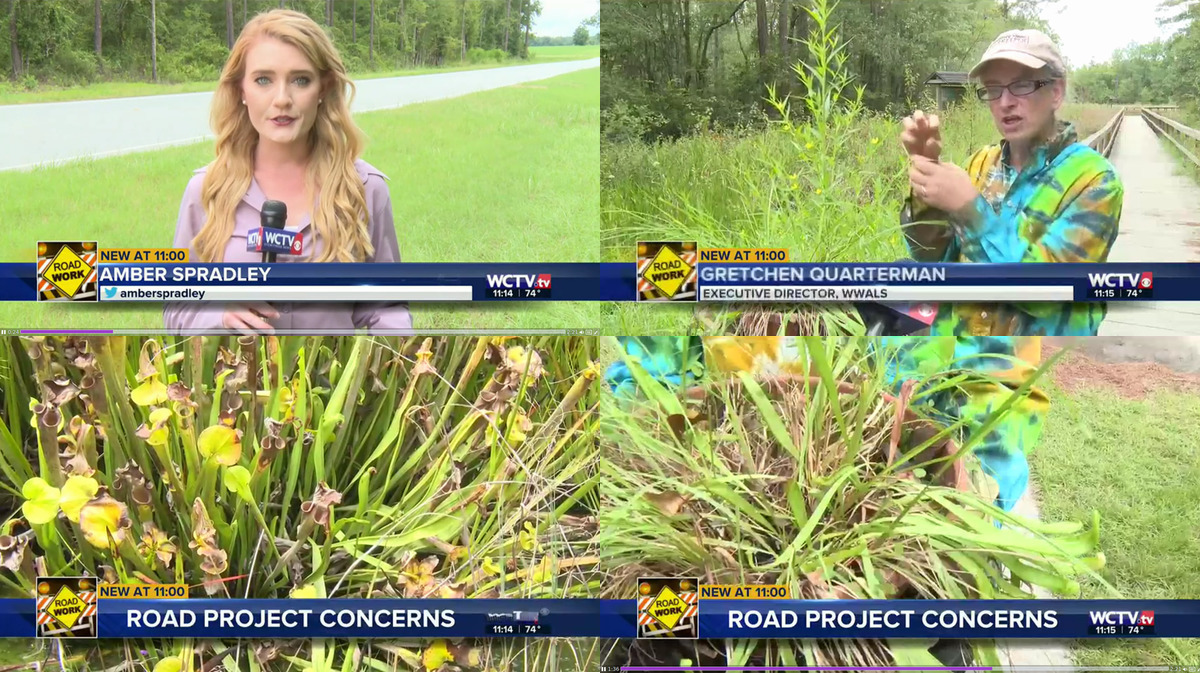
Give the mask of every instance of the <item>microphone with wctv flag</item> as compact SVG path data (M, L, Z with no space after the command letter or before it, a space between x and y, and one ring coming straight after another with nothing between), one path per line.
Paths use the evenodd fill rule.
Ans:
M283 201L269 200L263 203L261 214L261 227L249 233L247 244L248 250L262 252L262 263L274 263L278 254L287 254L300 255L303 247L303 234L287 231L285 227L287 216L287 206Z

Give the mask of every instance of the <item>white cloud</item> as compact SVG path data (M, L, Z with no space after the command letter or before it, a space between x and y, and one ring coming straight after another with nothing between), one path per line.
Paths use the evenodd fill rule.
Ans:
M542 8L541 13L534 18L533 33L542 36L571 36L579 24L599 11L599 0L541 0Z
M1051 6L1043 11L1043 15L1059 38L1061 51L1071 67L1075 68L1108 60L1116 49L1127 47L1130 43L1144 44L1171 35L1175 28L1159 26L1157 20L1163 16L1158 10L1160 0L1063 0L1056 6Z

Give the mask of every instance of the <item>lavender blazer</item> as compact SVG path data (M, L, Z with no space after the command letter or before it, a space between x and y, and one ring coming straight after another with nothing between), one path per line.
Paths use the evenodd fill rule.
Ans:
M308 330L312 329L353 331L357 328L378 329L412 329L411 316L403 303L367 302L351 303L315 302L309 303L273 302L281 317L270 322L278 330ZM400 260L390 197L385 175L365 161L357 160L355 166L364 183L369 221L369 234L374 247L374 256L368 262L392 263ZM247 232L260 226L262 206L267 199L257 182L252 180L250 187L235 211L234 231L226 248L224 261L230 263L258 263L262 254L246 250ZM163 311L167 331L200 330L222 333L227 331L221 324L225 304L198 302L194 303L168 303ZM191 242L203 226L206 218L201 199L205 167L195 171L186 188L180 208L174 240L174 248L191 248ZM296 225L289 220L288 229L304 233L304 250L300 256L279 255L278 263L306 263L323 248L323 241L315 236L309 215Z

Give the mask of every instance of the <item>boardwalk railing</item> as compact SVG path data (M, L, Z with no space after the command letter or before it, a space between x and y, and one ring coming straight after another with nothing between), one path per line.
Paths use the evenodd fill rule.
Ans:
M1180 152L1196 165L1200 167L1200 160L1194 152L1185 147L1181 141L1189 139L1196 143L1200 143L1200 132L1176 121L1158 114L1148 109L1143 108L1141 115L1154 131L1158 135L1162 136L1172 143Z
M1114 142L1119 132L1122 121L1125 115L1126 109L1123 107L1098 131L1087 138L1084 143L1099 152L1106 157L1109 156Z

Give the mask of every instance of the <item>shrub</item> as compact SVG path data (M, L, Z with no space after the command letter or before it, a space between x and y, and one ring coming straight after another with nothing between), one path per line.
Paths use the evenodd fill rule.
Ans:
M177 82L186 81L207 81L216 80L228 56L228 50L224 44L208 41L200 41L182 49L160 52L159 65L160 80Z
M488 52L485 50L477 47L473 47L467 51L467 60L473 64L479 64L488 56Z
M77 51L72 49L61 49L54 54L51 63L53 74L51 81L55 84L61 86L70 86L90 83L96 79L98 72L98 63L93 53Z
M664 116L651 110L648 106L634 104L624 100L620 100L612 105L601 110L601 135L607 140L617 142L640 141L652 136L658 128L666 124L667 120Z

